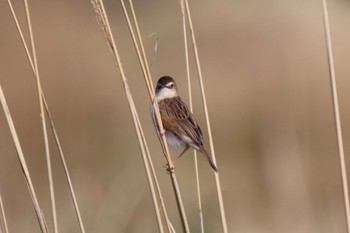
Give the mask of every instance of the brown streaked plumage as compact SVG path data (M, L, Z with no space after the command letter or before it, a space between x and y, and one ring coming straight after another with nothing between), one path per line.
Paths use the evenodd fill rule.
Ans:
M170 76L163 76L158 81L156 89L156 99L158 103L163 125L169 146L172 147L180 147L184 148L183 152L177 157L179 158L191 147L196 150L201 152L207 159L212 169L216 172L218 171L216 166L213 162L207 151L205 149L203 145L203 137L202 132L193 115L187 106L178 95L176 83Z

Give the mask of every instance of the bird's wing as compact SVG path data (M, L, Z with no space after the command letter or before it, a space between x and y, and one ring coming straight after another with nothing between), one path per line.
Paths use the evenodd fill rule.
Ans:
M203 139L202 132L187 105L182 101L180 97L171 98L162 100L159 104L160 113L165 127L177 134L178 136L185 135L189 137L193 142L199 146L203 146Z

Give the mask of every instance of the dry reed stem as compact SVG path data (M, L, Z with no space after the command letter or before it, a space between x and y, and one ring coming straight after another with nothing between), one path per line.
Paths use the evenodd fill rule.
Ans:
M163 226L160 214L160 209L158 203L157 197L155 192L155 188L153 183L152 176L151 171L154 172L153 166L151 169L150 167L149 152L144 135L141 124L140 123L137 112L136 113L136 108L133 108L134 114L136 116L136 120L135 123L137 124L138 130L136 130L136 131L138 138L141 138L141 141L139 141L140 146L142 153L142 157L144 162L144 166L146 171L147 177L149 184L150 190L152 194L152 198L154 205L155 212L157 220L159 232L162 233L164 232ZM159 192L159 187L157 183L156 184L157 189Z
M148 74L146 70L147 69L145 65L144 60L141 55L140 49L131 23L129 15L125 6L125 5L124 1L121 1L121 3L126 20L128 25L129 31L133 40L134 46L137 53L141 68L144 75L145 76L149 75ZM145 149L147 149L147 153L148 159L152 169L153 178L156 184L158 195L160 199L163 210L164 209L163 214L164 212L164 217L167 224L168 232L172 232L171 231L170 221L168 217L167 212L160 188L156 175L153 164L148 148ZM146 82L149 91L151 88L151 84L150 82ZM151 98L154 98L150 93ZM163 151L165 151L164 147L163 146ZM145 145L147 146L146 142Z
M85 233L85 230L80 212L75 194L75 193L68 169L63 152L63 150L60 143L56 129L50 112L45 98L44 99L44 95L42 92L43 99L45 106L47 116L49 120L52 131L55 139L56 145L58 149L61 161L63 165L67 181L69 185L70 193L71 197L73 201L75 211L77 219L78 219L80 230L83 233Z
M70 192L74 205L75 210L79 223L80 229L82 233L86 233L85 232L80 212L77 202L73 186L71 180L67 165L65 159L61 145L52 119L51 115L43 90L41 90L41 94L43 99L46 112L52 130L54 135L55 141L59 151L60 158L63 164L64 170L69 186ZM22 43L25 49L27 57L30 63L34 76L36 76L35 71L34 65L26 43L20 26L19 25L17 18L10 1L8 1L14 21L15 21L17 29L21 38Z
M142 39L137 20L132 0L129 0L130 7L137 34L138 43L140 44L141 52L141 59L139 55L140 53L139 51L138 54L139 60L143 60L143 65L140 66L144 66L143 71L144 71L145 69L146 73L144 72L144 76L151 100L153 104L154 111L156 119L159 129L160 133L164 131L164 129L160 115L157 101L155 101L154 90L154 88L152 80L148 62L143 44ZM161 142L163 145L163 147L168 164L169 168L174 168L174 167L170 154L167 143L166 138L164 134L162 134L161 137ZM123 2L123 0L120 1Z
M322 1L323 6L323 10L324 26L326 40L327 50L328 63L329 67L329 73L330 77L332 94L334 113L335 123L337 135L337 139L339 156L341 171L342 182L345 212L346 214L347 232L350 233L350 216L349 199L349 195L347 181L347 176L344 152L340 118L338 98L336 82L334 63L333 57L331 36L329 22L328 10L327 5L327 0Z
M44 216L39 205L38 201L30 175L24 156L18 137L16 131L8 106L1 86L0 84L0 100L6 117L7 121L17 152L17 153L20 163L26 182L32 201L42 233L46 233L48 232Z
M142 55L141 54L140 49L138 43L139 43L136 38L133 28L131 24L130 18L126 9L125 4L123 0L121 0L122 7L123 9L124 15L128 24L129 31L132 37L135 49L137 53L137 55L146 83L149 94L152 101L152 103L154 99L154 95L152 90L154 90L151 78L150 77L150 73L148 67L149 66L144 63L147 63L147 59L143 59L146 57ZM158 136L161 141L163 152L168 162L170 160L169 167L173 167L172 162L169 151L164 145L162 139L158 133ZM153 107L157 109L157 103L153 103ZM158 127L163 130L162 122L160 121L161 126ZM158 120L157 115L157 111L155 111L156 116L156 120ZM138 35L138 40L140 37L140 35ZM142 43L141 46L142 48ZM160 118L159 114L158 115Z
M98 18L98 20L104 32L109 44L112 51L123 82L124 87L130 110L132 114L133 121L137 135L140 148L142 153L144 164L151 193L157 220L159 232L164 233L161 217L160 217L158 204L156 194L151 176L147 157L146 152L146 147L143 140L144 136L141 126L139 122L138 114L133 100L123 68L111 28L109 22L105 9L104 5L102 0L92 0L91 2Z
M129 0L130 7L132 14L134 24L136 29L137 35L137 42L135 39L134 33L129 19L127 11L125 9L125 3L121 0L128 24L133 38L134 44L142 69L151 100L153 107L155 115L155 119L157 122L160 132L163 132L164 130L160 116L157 101L155 101L154 93L154 89L151 77L150 70L144 48L136 16L132 1ZM170 174L173 188L179 213L182 226L184 232L190 232L186 215L182 200L180 191L176 177L175 173L173 170ZM173 168L173 164L170 155L165 135L164 134L160 135L158 133L163 150L165 156L167 160L169 168ZM139 47L141 48L141 53L139 48Z
M29 31L30 41L31 41L32 55L34 63L36 81L39 100L40 110L40 115L42 126L45 149L45 152L47 164L47 168L49 183L50 197L53 223L54 233L58 233L57 213L56 209L54 189L52 172L51 159L49 147L48 137L46 125L46 121L43 103L43 99L41 95L42 91L39 72L36 53L34 38L28 3L28 0L24 0L26 16L27 16L27 22Z
M6 216L3 203L2 200L1 193L0 196L0 201L1 215L2 221L5 229L5 233L9 233L8 227L7 223ZM0 233L1 231L1 224L0 225ZM1 220L0 222L1 223Z
M180 0L181 11L182 17L183 27L184 43L185 53L186 73L188 86L189 96L189 106L192 113L193 113L193 107L191 82L190 71L189 60L188 43L187 32L186 21L186 17L184 0ZM199 177L198 160L197 155L197 151L193 149L194 157L195 174L196 180L196 187L198 203L198 209L199 213L200 225L201 233L204 233L204 220L202 208L201 193Z
M196 63L201 92L205 116L206 120L206 124L208 132L211 153L214 164L216 164L216 159L213 141L212 136L209 116L204 87L201 69L196 41L194 31L194 29L191 16L189 7L188 0L184 0L185 2L185 6L191 34L192 38L193 47ZM224 233L228 233L228 231L226 217L223 200L221 187L219 174L215 172L215 178L219 204L222 223L223 231Z
M153 179L155 183L158 195L161 205L161 209L163 209L164 218L167 224L167 228L169 233L173 232L171 230L172 225L169 219L166 207L165 206L163 195L162 195L160 187L158 180L150 154L148 146L145 138L144 135L139 119L137 119L138 121L138 125L142 133L142 138L144 146L145 144L145 149L148 161L147 159L148 164L149 163L151 170Z

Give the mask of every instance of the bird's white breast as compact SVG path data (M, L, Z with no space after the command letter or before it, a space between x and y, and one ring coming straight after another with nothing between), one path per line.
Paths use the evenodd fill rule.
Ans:
M157 93L156 97L155 97L158 102L167 98L172 98L178 96L178 94L175 88L170 89L168 88L163 88Z

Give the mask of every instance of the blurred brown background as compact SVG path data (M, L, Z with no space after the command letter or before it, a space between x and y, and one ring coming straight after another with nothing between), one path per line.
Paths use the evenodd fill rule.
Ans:
M341 182L323 26L321 1L286 1L276 0L254 1L207 1L190 1L204 79L215 146L222 185L229 230L236 233L264 232L307 233L337 233L346 232ZM157 232L156 222L143 166L122 83L103 34L96 22L94 12L89 1L42 1L34 0L29 2L35 36L39 67L43 87L63 146L87 232ZM51 230L51 223L47 173L35 80L6 1L0 1L0 79L33 179L39 200ZM188 102L181 15L178 1L134 1L148 56L152 61L155 39L150 33L159 33L158 51L152 68L154 84L161 75L171 75L177 80L181 95ZM161 167L165 162L149 114L149 100L119 1L106 1L106 6L115 33L121 56L147 137L173 224L180 233L180 226L169 178ZM4 115L1 109L0 118L0 189L11 232L40 232ZM349 68L350 46L350 2L343 0L328 1L345 150L349 155L350 121L350 109L348 103L350 89ZM60 232L75 232L79 231L61 164L51 134L50 140ZM192 153L188 152L177 164L176 170L192 232L199 232L193 161ZM220 218L213 174L205 160L199 156L204 217L206 232L221 232ZM193 76L195 113L206 135L205 123L193 58L191 62ZM23 1L13 1L21 26L26 29Z

